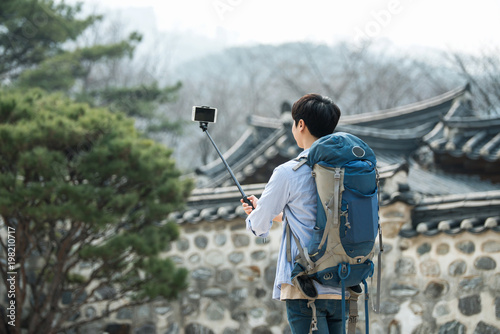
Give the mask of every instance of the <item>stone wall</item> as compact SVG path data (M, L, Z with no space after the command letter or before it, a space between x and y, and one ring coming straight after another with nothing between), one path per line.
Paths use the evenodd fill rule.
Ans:
M393 334L456 333L500 333L500 274L497 269L500 258L500 242L497 233L491 231L476 235L466 232L456 235L440 234L433 237L400 238L397 233L410 221L411 207L401 203L381 208L381 221L384 234L383 274L380 315L370 311L370 332L374 334L389 333ZM281 236L281 224L275 224L268 238L257 238L244 228L244 220L240 218L230 222L205 222L194 225L183 225L181 237L168 253L180 265L190 269L190 289L178 301L164 306L167 311L160 315L156 311L156 333L166 334L181 333L252 333L289 333L284 303L272 300L271 295L278 249ZM357 333L364 333L364 302L360 300L360 320ZM136 329L151 323L151 317L136 318L134 322ZM371 299L375 301L376 283L374 279L370 284Z
M244 220L240 218L230 222L221 221L208 223L204 222L193 226L184 225L181 237L168 253L180 265L187 267L190 271L190 288L173 307L167 317L174 328L184 328L184 333L282 333L287 331L286 314L282 303L271 298L281 233L281 224L275 224L267 238L256 237L246 230ZM157 333L182 333L182 331L170 331L162 329Z
M235 334L283 334L290 333L283 302L271 300L277 257L282 230L282 224L274 224L268 238L258 238L246 230L243 218L239 217L231 221L202 222L195 224L184 223L181 227L181 236L164 255L172 257L177 264L190 270L190 288L174 302L157 301L149 305L124 309L102 321L80 328L72 333L147 334ZM399 202L382 208L380 212L384 243L381 309L379 315L370 310L370 334L426 334L431 333L500 334L500 275L498 268L500 261L500 241L498 233L490 231L481 234L463 233L454 235L442 233L432 237L421 236L409 239L399 238L398 231L410 223L411 207ZM364 303L362 297L359 303L360 317L357 333L364 334ZM78 316L89 318L104 311L90 306ZM371 301L375 301L376 283L375 278L370 284Z
M385 207L382 211L382 222L384 237L383 276L381 314L371 314L371 333L413 333L417 334L432 333L500 333L500 274L497 268L500 260L500 241L498 233L491 231L480 234L473 234L465 231L455 235L443 233L431 237L421 236L410 239L399 238L396 233L402 221L387 218L396 216L396 212L403 212L393 207ZM401 219L408 221L404 214Z

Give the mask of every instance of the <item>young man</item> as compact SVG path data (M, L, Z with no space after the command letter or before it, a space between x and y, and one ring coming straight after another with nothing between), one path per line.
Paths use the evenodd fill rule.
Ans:
M311 173L311 168L305 165L295 171L292 168L297 165L297 161L292 160L277 167L274 171L260 199L253 196L248 196L255 210L245 203L241 204L248 215L246 220L247 228L257 236L264 237L268 235L273 221L284 221L282 238L279 252L276 275L273 292L273 298L286 301L287 314L292 333L302 334L309 333L312 317L312 309L307 306L308 301L291 282L291 274L294 263L287 261L287 248L285 234L287 223L298 238L303 248L307 246L311 237L316 218L316 185ZM298 157L307 156L309 149L314 142L321 137L333 133L342 112L329 98L316 94L307 94L294 103L292 110L293 123L292 132L297 145L304 150ZM317 321L318 333L341 333L342 314L341 307L341 290L322 286L314 281L319 297L315 302ZM291 245L291 256L293 260L299 252L292 238Z

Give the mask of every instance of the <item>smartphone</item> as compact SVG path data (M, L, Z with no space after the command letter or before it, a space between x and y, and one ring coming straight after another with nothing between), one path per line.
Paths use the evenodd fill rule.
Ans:
M193 106L192 109L192 121L203 122L207 122L214 123L216 122L217 114L217 110L218 109L205 106Z

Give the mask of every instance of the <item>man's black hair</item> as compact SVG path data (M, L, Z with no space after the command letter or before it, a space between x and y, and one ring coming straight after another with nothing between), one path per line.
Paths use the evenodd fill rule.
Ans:
M315 137L319 138L332 133L335 129L341 116L341 112L339 108L330 98L316 94L307 94L295 102L292 107L292 117L296 126L301 118L302 119L312 135Z

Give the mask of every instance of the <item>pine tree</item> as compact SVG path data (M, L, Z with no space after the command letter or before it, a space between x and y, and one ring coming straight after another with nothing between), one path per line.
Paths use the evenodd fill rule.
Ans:
M133 120L120 113L114 113L102 108L94 108L82 103L75 103L61 94L47 94L40 89L20 92L0 90L0 241L2 245L0 272L4 284L12 271L16 273L15 298L16 312L15 327L8 326L11 332L20 333L22 327L28 334L41 333L55 333L68 328L68 320L88 305L99 304L108 311L92 319L79 317L70 327L80 326L126 306L143 304L157 297L172 299L186 287L187 270L174 266L172 261L159 256L179 234L176 224L165 221L169 213L181 209L192 187L191 183L180 179L169 149L141 136L135 129ZM6 233L11 231L15 234L15 265L8 267L9 262ZM122 299L125 304L113 303Z

